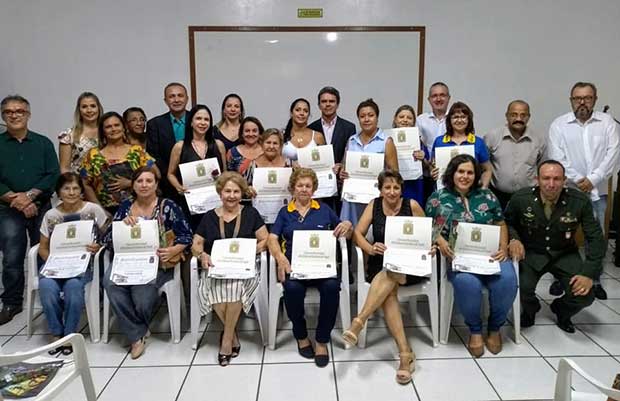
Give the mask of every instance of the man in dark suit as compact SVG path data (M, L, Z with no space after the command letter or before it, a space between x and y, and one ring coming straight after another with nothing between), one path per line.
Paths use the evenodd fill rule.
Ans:
M187 111L186 108L188 101L187 91L184 85L180 83L174 82L167 85L164 90L164 101L168 107L169 111L148 121L146 129L147 138L146 143L146 151L156 159L156 163L162 175L160 183L160 188L164 196L171 199L178 200L178 195L167 179L168 167L172 148L176 142L183 140L185 129L185 125L190 123L185 120Z
M334 171L338 177L343 162L346 146L350 137L355 134L356 129L353 123L337 116L337 111L340 101L340 95L338 90L334 87L326 86L321 89L318 94L318 106L321 111L321 118L311 123L308 128L320 132L324 134L326 143L333 146L334 160L335 164ZM341 203L339 197L336 197L324 199L337 214L340 214Z

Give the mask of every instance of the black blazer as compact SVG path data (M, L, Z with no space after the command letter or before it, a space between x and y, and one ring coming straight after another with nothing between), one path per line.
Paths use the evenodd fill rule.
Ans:
M350 137L356 133L356 128L353 123L338 116L335 118L337 118L332 137L331 143L333 147L334 157L335 163L342 163L347 143ZM323 129L321 119L318 119L310 124L307 128L323 133Z
M167 177L171 151L176 142L170 115L170 111L149 120L146 127L146 150L151 156L155 158L158 167L162 175L160 188L165 196L175 198L177 193L168 182Z

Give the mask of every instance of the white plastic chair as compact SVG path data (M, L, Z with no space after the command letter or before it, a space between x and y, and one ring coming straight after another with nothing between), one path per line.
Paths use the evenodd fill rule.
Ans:
M28 362L37 363L37 359L30 361L30 359L38 357L40 355L47 355L48 350L52 350L62 345L69 344L73 347L73 363L67 364L60 368L53 380L49 383L40 394L32 399L36 401L45 401L52 400L68 386L73 379L80 377L85 391L87 401L96 401L96 395L85 348L85 342L83 336L77 332L66 336L50 344L25 352L20 352L9 355L0 355L0 366L23 362ZM0 401L4 399L0 393ZM44 360L50 360L47 356Z
M454 298L454 292L452 284L447 278L448 267L446 258L441 256L440 307L440 342L447 345L453 308ZM513 264L517 281L517 290L513 304L512 311L513 317L514 341L517 345L521 343L520 328L520 300L519 277L519 263L513 259ZM483 305L487 304L487 297L483 295ZM485 288L483 291L487 295L488 293Z
M180 267L181 263L177 263L174 268L173 278L165 283L159 288L158 293L160 297L164 293L166 296L171 332L171 338L174 343L179 343L181 340L181 328L182 316L185 317L187 313L183 288L181 280ZM109 338L110 303L107 294L104 289L103 322L103 342L108 344ZM106 251L104 255L104 271L107 272L110 261Z
M91 342L96 343L100 341L100 319L99 296L100 281L99 274L99 262L100 258L103 253L103 247L97 253L93 259L92 267L93 271L93 277L91 281L85 285L85 304L89 326ZM27 297L26 301L27 317L27 337L31 338L33 330L33 321L36 317L34 314L34 308L39 287L39 281L37 259L39 245L37 244L30 249L28 253L27 264L28 269L27 284Z
M268 328L269 334L268 345L271 350L275 349L278 317L279 311L280 301L283 295L283 285L277 281L277 265L273 257L274 256L270 256L269 273L269 315ZM345 238L341 237L337 239L340 245L340 250L342 263L341 272L341 286L340 293L339 312L343 329L350 325L351 320L350 303L349 274L349 266L347 250L347 243ZM320 294L316 288L308 288L306 293L305 304L314 304L320 302ZM346 344L344 348L350 348Z
M268 323L268 295L267 272L267 251L262 251L260 257L260 280L253 306L254 306L263 344L267 345ZM192 349L197 349L199 340L199 328L201 317L199 304L198 285L202 268L198 267L197 258L192 257L190 264L190 321L192 341ZM208 317L211 321L211 313Z
M437 347L439 342L439 312L438 285L436 263L437 257L432 257L432 272L429 280L414 285L406 286L400 286L398 289L398 298L400 302L408 300L411 317L415 322L417 314L417 296L426 296L428 300L430 316L433 347ZM366 282L365 278L364 261L362 249L356 246L357 278L357 312L360 313L366 300L370 287L370 283ZM367 324L358 334L358 345L361 349L366 347Z
M620 400L620 390L611 388L604 385L581 369L575 362L567 358L562 358L559 362L558 370L556 378L555 388L554 401L581 401L600 400L605 398L602 395L614 400ZM572 390L572 372L574 371L597 389L601 393L589 393L579 392Z

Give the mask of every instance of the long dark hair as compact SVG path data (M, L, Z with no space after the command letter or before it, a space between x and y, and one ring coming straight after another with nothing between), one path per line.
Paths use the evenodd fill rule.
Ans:
M444 187L448 189L453 192L455 191L454 175L458 169L459 165L469 162L473 164L474 168L475 177L470 191L476 189L480 187L480 180L482 173L482 169L480 165L475 158L468 154L459 154L452 158L449 163L446 169L442 178L443 183Z
M472 110L470 109L468 105L462 102L455 102L450 108L446 117L446 134L452 136L454 132L451 120L452 116L458 112L462 112L463 114L467 115L468 119L468 124L465 131L466 134L475 133L474 124L474 118Z
M198 111L202 110L206 110L209 115L210 119L210 124L208 129L205 134L205 139L208 146L212 145L216 142L213 137L213 131L214 123L212 118L212 114L210 110L206 105L202 104L197 104L191 109L187 115L185 126L185 131L183 147L187 147L191 150L191 143L193 139L193 131L192 122L193 118Z
M293 125L292 118L291 116L288 121L283 134L284 143L288 142L291 138L291 133ZM310 110L310 105L309 101L304 98L297 98L291 103L290 108L290 112L292 113L294 109L296 104L301 101L305 102L308 107L309 112Z

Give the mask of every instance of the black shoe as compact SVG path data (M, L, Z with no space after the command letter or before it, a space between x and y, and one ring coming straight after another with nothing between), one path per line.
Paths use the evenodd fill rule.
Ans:
M594 284L592 289L596 299L602 300L606 300L608 298L607 294L605 290L600 283Z
M526 312L521 313L520 320L520 324L521 328L525 328L532 327L535 323L535 316L537 312L541 310L541 306L542 305L538 304L536 309L533 314L524 313Z
M552 284L550 285L549 290L550 295L557 296L561 296L564 292L564 290L559 280L554 280Z
M3 325L7 323L12 320L15 315L19 314L23 310L21 305L4 305L1 311L0 312L0 325Z
M313 348L311 344L302 348L299 344L299 341L297 341L298 351L301 356L307 359L312 359L315 357L315 353Z
M568 333L575 333L575 327L571 321L570 317L563 317L558 309L557 305L554 301L550 306L551 311L556 315L557 320L556 324L559 328Z
M316 366L319 367L324 367L328 365L329 361L329 354L316 354L314 358Z
M239 343L240 344L236 346L232 346L232 358L234 358L238 357L240 352L241 346L238 335L235 331L235 335Z

